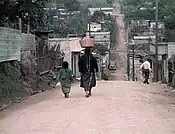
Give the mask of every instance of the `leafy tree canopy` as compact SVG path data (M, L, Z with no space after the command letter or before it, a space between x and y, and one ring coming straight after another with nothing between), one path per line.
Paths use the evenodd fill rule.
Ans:
M80 2L77 0L56 0L57 5L63 4L68 11L76 11L80 10Z
M121 4L122 3L125 16L125 20L129 21L132 20L137 20L144 19L148 20L155 21L155 9L156 5L155 4L155 0L122 0ZM164 22L166 30L166 37L168 41L175 41L174 38L175 34L174 30L175 32L175 0L159 0L159 12L158 17L159 15L159 20L162 22Z
M125 13L126 19L133 20L144 19L151 20L155 20L155 0L123 0L122 3L124 7L124 11ZM173 29L171 28L175 29L175 22L173 22L173 21L175 17L175 1L173 0L159 0L159 18L162 22L166 22L165 23L166 28Z
M65 0L64 3L65 7L70 11L76 11L80 9L80 2L79 2L76 0Z
M18 23L18 19L21 18L24 26L25 24L26 26L29 17L30 19L31 25L34 29L35 26L35 28L39 26L43 26L44 23L42 22L44 15L44 8L48 1L49 0L4 0L0 1L0 6L1 10L0 15L0 26L5 26L7 23L10 27L17 28Z
M108 50L107 46L99 43L97 43L96 45L95 43L93 50L97 52L101 55L105 55Z

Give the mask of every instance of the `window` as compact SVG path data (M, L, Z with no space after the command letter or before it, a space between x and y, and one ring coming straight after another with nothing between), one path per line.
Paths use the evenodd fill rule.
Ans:
M103 38L107 38L107 36L103 36Z

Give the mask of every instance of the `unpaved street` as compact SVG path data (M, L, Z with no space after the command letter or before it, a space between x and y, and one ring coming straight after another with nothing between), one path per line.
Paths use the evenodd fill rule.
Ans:
M127 48L125 41L125 30L124 21L124 17L121 13L120 6L118 2L115 3L115 7L114 11L113 11L116 16L116 42L117 56L116 60L117 66L117 71L113 73L110 74L112 75L111 79L116 80L123 80L125 79L124 75L126 74L127 58L126 55L127 57L126 49L127 51L126 47Z
M121 13L120 7L119 3L116 3L116 4L115 8L116 7L114 12L116 15L116 29L117 27L116 34L116 46L117 50L119 50L118 54L119 56L118 60L117 58L118 67L122 67L120 68L126 67L126 63L127 59L126 60L127 52L126 54L127 47L125 41L126 41L125 38L125 30L124 21L124 17Z
M101 81L95 89L91 98L85 98L83 92L78 85L74 86L72 90L72 97L68 99L64 99L59 89L54 90L34 96L20 104L16 105L11 108L0 113L0 134L175 134L175 106L174 104L175 100L175 96L171 95L167 92L165 92L164 86L156 84L147 85L143 85L139 83L134 83L121 81L113 82L105 82Z

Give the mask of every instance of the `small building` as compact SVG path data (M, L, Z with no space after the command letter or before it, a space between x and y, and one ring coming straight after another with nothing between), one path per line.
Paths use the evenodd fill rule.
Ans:
M155 42L155 38L157 38L155 36L151 36L147 35L149 36L134 36L134 44L141 44L148 43Z
M49 45L50 47L54 45L59 45L61 51L64 52L64 61L67 61L69 63L69 67L72 69L73 73L73 74L76 78L81 76L80 75L78 68L78 63L82 49L83 50L85 49L81 48L80 44L79 43L80 38L50 38L49 41Z
M115 8L111 7L108 7L110 8L89 8L90 14L91 15L92 15L97 11L102 11L107 15L112 15L113 13L113 9Z
M95 32L101 31L102 29L102 25L97 23L91 23L90 26L90 31ZM89 23L88 25L88 32L89 30Z
M91 36L94 36L95 40L95 43L99 43L100 44L105 45L109 48L107 49L110 49L110 32L91 32ZM86 33L87 37L89 34L90 33Z
M175 53L175 42L167 42L168 44L168 59L172 57Z
M132 40L132 43L136 45L137 45L137 49L146 51L150 51L150 45L151 43L155 43L155 36L151 36L145 35L147 36L134 36L134 40Z
M165 42L160 42L162 43L158 43L158 53L159 57L158 55L159 60L162 60L162 56L164 55L168 55L168 44ZM154 55L155 53L155 44L150 44L150 53L151 51Z

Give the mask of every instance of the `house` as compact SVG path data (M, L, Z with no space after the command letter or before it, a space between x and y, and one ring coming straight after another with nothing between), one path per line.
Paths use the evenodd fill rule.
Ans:
M156 50L155 43L155 36L153 35L154 36L148 35L144 36L134 36L133 44L134 44L136 48L135 53L137 55L139 55L145 57L147 54L150 58L151 56L151 62L150 60L153 69L155 72L156 66L154 65L158 63L155 62L155 57L154 59L155 53L155 48ZM158 45L158 54L159 66L158 64L159 68L159 80L166 80L167 82L167 62L168 48L168 44L165 42L159 42Z
M137 49L139 49L139 46L141 50L149 51L150 53L155 54L155 36L134 36L133 44L134 43L136 45L138 45ZM159 57L158 55L159 60L161 60L163 55L166 55L164 54L168 55L168 44L165 42L159 42L158 45L158 51Z
M134 36L134 44L142 44L146 43L155 42L155 38L157 37L153 36L147 35L149 36Z
M49 38L49 45L50 47L54 45L58 45L59 46L61 51L64 52L64 61L68 61L69 65L69 66L72 70L75 77L79 77L80 75L80 74L78 70L78 63L80 55L82 50L85 50L82 48L81 47L79 43L80 38Z
M165 27L164 23L159 22L158 25L158 29L164 29ZM150 22L150 28L154 29L155 27L156 29L156 22Z
M167 42L168 44L168 59L172 57L175 53L175 42Z
M168 44L165 42L159 42L158 45L158 56L159 60L162 60L162 56L167 55L168 55ZM151 51L154 55L155 53L155 44L150 44L150 53Z
M110 8L88 8L90 12L91 17L96 11L102 11L107 15L112 15L113 13L113 9L115 8L112 7L108 7Z
M95 32L101 31L102 29L102 25L97 23L91 23L90 26L90 31ZM89 32L89 23L88 25L88 28L87 28Z
M99 43L103 45L106 45L109 50L110 48L110 32L91 32L91 36L94 36L95 40L95 43ZM86 33L87 37L89 34L90 33Z

